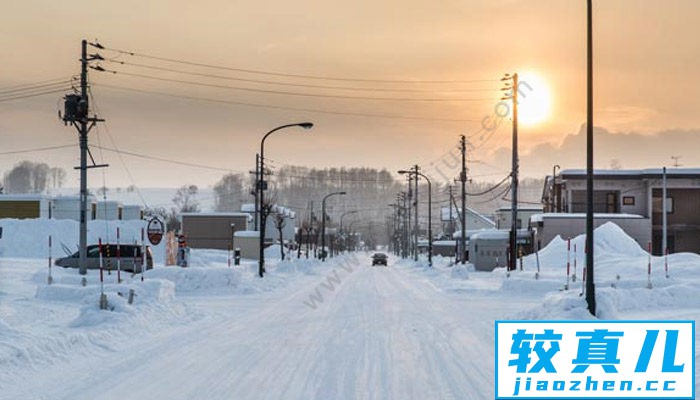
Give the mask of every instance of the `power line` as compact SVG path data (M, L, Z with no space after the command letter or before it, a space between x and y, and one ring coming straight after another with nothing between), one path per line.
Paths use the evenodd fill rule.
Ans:
M264 104L227 100L204 97L176 94L125 87L99 83L92 86L103 87L118 90L128 91L146 94L156 95L189 100L209 102L240 106L283 110L315 113L322 114L375 118L398 119L447 122L477 122L480 120L469 119L447 118L437 118L391 114L369 113L350 112L326 110L283 106L268 104Z
M108 62L148 69L175 73L196 76L218 79L228 80L252 83L272 85L318 89L376 92L397 92L420 93L453 92L493 92L498 89L486 88L438 89L440 90L413 89L399 88L374 88L324 85L308 84L273 81L266 80L235 77L205 73L196 72L145 64L128 62L117 60L105 60Z
M155 161L158 161L168 163L197 168L229 172L244 173L241 171L236 171L232 169L211 166L202 164L192 163L148 155L127 151L122 150L114 148L110 148L102 146L95 146L91 146L105 151L117 153L123 155Z
M351 100L386 101L417 102L467 102L492 101L493 98L424 98L398 97L385 97L355 96L312 93L286 91L278 90L258 89L246 87L232 86L168 78L154 76L106 69L103 68L99 71L115 74L159 81L176 83L221 89L243 91L258 93L279 95L292 96L322 98L329 98Z
M0 97L0 102L4 102L22 99L36 97L68 91L72 89L71 87L63 87L63 88L52 90L46 90L34 93L23 94L14 96L4 97Z
M74 147L76 146L72 145L60 145L44 147L35 148L19 150L0 152L0 155L6 155L19 154L37 152L43 151L47 151Z
M107 47L103 48L125 55L187 65L216 69L233 71L254 74L285 77L332 81L359 82L386 83L419 84L443 84L489 82L496 82L499 80L489 79L461 80L398 80L376 79L368 79L324 76L310 75L286 73L247 69L215 65L178 59L162 57Z
M71 82L74 77L63 77L59 78L56 78L39 81L31 83L19 84L0 88L0 92L10 91L14 89L19 89L27 87L58 82Z
M46 89L58 86L66 87L65 86L73 81L69 80L56 81L58 82L39 84L28 85L21 87L17 87L4 89L0 89L0 96L7 95L13 95L13 93L29 92L34 91L41 89Z

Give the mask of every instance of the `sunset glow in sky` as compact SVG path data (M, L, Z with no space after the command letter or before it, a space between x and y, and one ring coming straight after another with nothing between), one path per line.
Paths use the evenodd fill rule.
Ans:
M523 176L542 177L556 163L565 168L582 168L585 155L564 158L575 149L559 147L575 142L585 118L585 0L461 0L436 2L427 0L330 2L309 0L268 2L205 0L196 2L182 1L56 2L33 0L13 3L0 17L0 47L4 58L0 79L0 152L76 144L75 148L0 155L0 174L22 159L40 160L69 170L69 185L77 185L77 133L56 119L62 93L7 101L10 87L77 75L80 39L97 40L108 49L98 51L107 59L99 65L116 73L90 71L95 110L108 122L90 134L96 157L112 165L104 174L107 186L177 186L187 183L211 185L226 171L247 171L253 167L261 135L280 124L310 120L316 125L309 133L290 132L270 138L265 149L272 165L388 167L392 171L416 164L434 164L456 147L460 133L469 136L472 147L470 171L478 179L499 179L509 172L510 116L492 130L484 130L484 120L492 118L502 95L500 77L517 72L534 90L522 99L519 118ZM594 48L595 126L605 130L599 145L629 136L629 144L602 149L595 166L606 169L614 159L627 168L658 167L679 155L685 167L700 166L700 153L692 150L700 141L700 83L695 75L700 69L700 2L692 0L594 0ZM113 153L113 149L201 165L201 169ZM653 155L636 148L641 138L652 138ZM668 134L690 138L690 144L663 139ZM101 173L90 174L101 182Z

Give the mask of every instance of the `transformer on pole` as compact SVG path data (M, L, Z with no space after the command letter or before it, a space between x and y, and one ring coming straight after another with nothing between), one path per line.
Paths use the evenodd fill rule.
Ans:
M96 165L88 147L88 133L94 127L96 123L105 121L95 115L89 116L90 109L89 104L87 72L88 67L97 68L88 65L92 61L104 60L99 54L87 55L87 44L99 49L104 48L97 43L89 43L84 39L81 44L81 63L80 86L80 94L69 94L64 97L64 114L62 118L65 124L70 124L76 127L79 134L80 156L80 166L74 168L80 170L80 217L79 240L79 274L87 275L87 168L107 167L107 164ZM91 166L87 166L87 158L88 154L93 162Z

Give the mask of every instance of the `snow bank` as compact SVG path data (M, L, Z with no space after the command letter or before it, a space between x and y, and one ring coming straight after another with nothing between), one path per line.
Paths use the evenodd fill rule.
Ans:
M7 258L47 258L49 254L48 243L48 238L51 234L53 242L52 255L54 259L65 256L66 252L63 247L72 253L78 251L79 235L79 222L71 220L37 219L0 219L0 224L3 228L3 234L0 240L0 257ZM120 229L121 243L133 243L141 239L141 229L146 227L147 222L142 220L109 221L101 220L88 221L88 244L97 244L99 237L104 242L116 243L116 230ZM165 243L164 241L157 246L152 246L154 261L159 264L164 263Z

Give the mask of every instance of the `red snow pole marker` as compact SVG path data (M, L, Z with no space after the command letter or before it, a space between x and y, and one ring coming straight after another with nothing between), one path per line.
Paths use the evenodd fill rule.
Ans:
M141 228L141 245L142 249L141 266L141 282L145 281L144 280L144 278L146 259L146 251L144 243L145 233L144 228Z
M47 281L48 285L52 285L53 281L51 270L52 266L52 237L53 236L49 235L48 240L48 277Z
M98 246L99 260L100 278L100 282L103 283L103 256L102 243L101 239L102 238L98 239Z
M582 282L581 291L579 295L579 296L583 296L585 292L586 273L586 270L584 267L582 275Z
M577 246L575 243L573 247L574 250L573 255L574 253L573 265L573 269L572 282L574 282L576 281L577 261Z
M564 290L568 290L569 288L570 265L570 257L571 243L571 239L567 239L567 253L566 274L566 283L564 289Z
M648 244L648 282L647 287L648 289L652 289L651 274L651 247L652 245L650 241Z
M108 305L106 296L104 292L104 286L103 263L103 250L101 238L98 239L99 262L100 274L101 292L99 304L100 309L103 310L107 309Z
M231 265L231 253L232 249L230 244L228 247L228 254L227 252L228 260L228 266L230 269Z
M117 227L117 247L116 251L117 261L117 283L121 283L121 260L120 255L121 257L120 246L120 229L121 228Z

